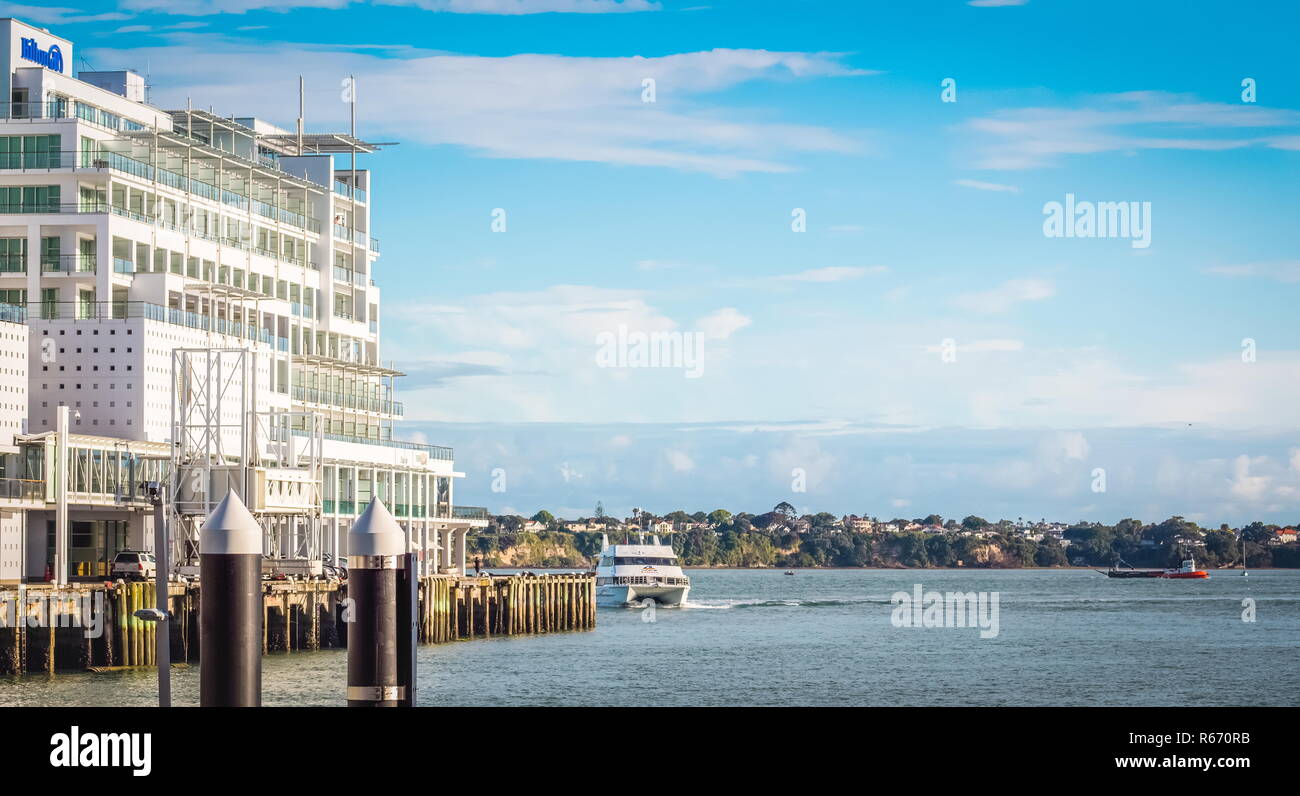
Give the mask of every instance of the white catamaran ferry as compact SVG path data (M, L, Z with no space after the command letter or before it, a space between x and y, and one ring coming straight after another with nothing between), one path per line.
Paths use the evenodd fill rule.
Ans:
M602 535L602 546L596 570L597 604L604 606L640 605L645 599L653 599L658 605L677 606L685 602L690 588L690 579L683 575L676 555L671 546L662 544L657 536L651 536L652 544L609 544L607 536Z

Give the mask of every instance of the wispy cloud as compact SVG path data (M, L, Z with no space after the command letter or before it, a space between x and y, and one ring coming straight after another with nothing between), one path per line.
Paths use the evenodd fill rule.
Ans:
M958 353L1015 352L1024 350L1024 342L1016 339L983 339L955 345ZM944 347L940 345L928 345L925 350L930 353L941 353Z
M1022 6L1027 4L1030 0L969 0L967 4L976 7L1001 7Z
M968 128L983 136L976 166L994 169L1025 169L1058 164L1063 156L1156 149L1219 151L1255 146L1287 149L1287 137L1276 134L1243 134L1270 128L1300 128L1300 112L1242 104L1204 102L1192 97L1156 91L1136 91L1091 98L1083 108L1041 107L1006 110L968 122Z
M1257 277L1285 283L1291 283L1300 282L1300 260L1277 260L1255 263L1207 267L1203 271L1219 276L1240 278L1247 277Z
M646 271L655 271L676 269L685 267L685 263L671 260L643 259L638 261L634 264L637 270Z
M706 339L723 340L731 336L735 332L752 324L752 319L741 313L737 309L728 307L720 309L698 320L695 325Z
M883 265L865 267L836 266L812 269L790 274L771 277L766 281L781 283L831 283L859 279L871 274L882 274L888 272L888 267Z
M786 172L795 169L786 159L799 152L860 152L859 137L812 125L757 119L753 112L729 110L713 95L749 82L777 79L807 80L868 74L845 64L841 54L719 49L654 57L573 57L533 54L493 57L438 54L408 49L378 51L368 48L256 42L215 36L173 35L174 45L123 51L93 50L98 61L169 63L169 73L155 80L154 101L180 107L197 84L218 113L250 114L285 123L286 102L297 95L297 75L306 74L309 86L337 86L341 75L357 75L358 109L368 130L433 144L456 144L488 157L546 159L671 168L728 177L747 172ZM346 124L348 107L340 101L308 108L317 124ZM643 80L657 81L657 102L643 102ZM276 75L268 75L262 65L277 63ZM257 93L246 90L253 83L262 87Z
M413 7L427 11L466 14L523 15L546 13L576 13L587 14L640 12L661 10L661 5L653 0L369 0L372 5ZM349 0L124 0L123 7L138 11L190 16L203 16L221 14L243 14L252 11L286 12L297 9L339 9L366 3Z
M1043 300L1055 296L1055 287L1050 281L1039 279L1011 279L990 290L969 293L959 296L952 301L955 305L970 312L985 314L997 314L1005 312L1022 302Z
M1020 189L1015 186L1001 184L967 179L959 179L954 181L954 184L961 186L985 191L1002 192L1019 193Z
M456 488L463 501L498 508L506 501L526 515L544 507L568 518L588 515L599 498L608 512L622 516L635 505L659 513L725 508L755 512L767 511L794 465L807 469L809 490L799 503L835 513L965 516L972 513L989 518L1043 517L1070 522L1084 517L1111 523L1128 516L1154 523L1175 514L1192 517L1212 528L1225 521L1236 526L1254 520L1291 523L1300 507L1291 433L1170 432L1162 429L1079 427L1075 430L890 429L854 422L835 434L811 435L799 426L640 424L423 424L425 437L455 446L458 467L470 476ZM1104 502L1097 506L1091 470L1104 465L1112 476ZM508 465L512 475L509 495L491 492L491 470Z
M141 24L123 26L118 28L113 32L119 34L157 32L162 33L173 31L195 30L208 26L207 22L188 21L161 26L157 26Z
M42 6L11 3L0 3L0 16L17 18L33 23L58 25L108 21L117 21L130 19L132 15L120 12L109 12L93 13L74 8L53 6Z

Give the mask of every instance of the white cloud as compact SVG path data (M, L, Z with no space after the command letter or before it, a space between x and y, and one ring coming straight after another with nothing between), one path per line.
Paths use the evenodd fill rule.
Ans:
M0 3L0 16L18 18L31 23L59 25L107 21L116 21L130 19L131 15L119 12L88 13L76 8L39 5L31 5L11 3Z
M1259 277L1285 283L1291 283L1300 282L1300 260L1276 260L1236 265L1214 266L1204 268L1205 272L1219 276L1232 277Z
M98 63L169 63L168 74L155 77L154 102L169 107L184 107L187 96L199 96L219 114L254 115L290 127L299 74L305 75L310 97L334 93L341 74L357 76L358 113L366 136L462 146L484 156L593 162L671 168L728 177L746 172L792 172L788 157L798 152L859 152L861 137L813 125L772 121L771 114L723 108L709 95L751 82L774 79L809 79L869 74L845 65L841 54L719 49L651 57L570 57L547 54L523 54L498 57L456 55L380 45L336 46L258 42L214 36L171 34L172 45L121 51L93 49L87 54ZM311 101L306 111L312 128L347 127L349 106L332 99ZM657 102L642 102L642 80L656 80ZM263 67L270 61L278 66L271 76Z
M752 320L735 309L730 307L720 309L699 319L696 323L696 328L708 339L722 340L731 336L736 331L752 324Z
M665 453L667 459L672 468L676 472L692 472L695 468L695 464L691 457L683 451L679 450L670 450Z
M1079 432L1064 432L1058 435L1058 442L1065 458L1071 460L1081 460L1087 457L1090 450L1089 444L1085 436Z
M830 283L858 279L870 274L880 274L888 272L888 266L878 265L867 267L834 266L807 270L782 276L772 277L770 281L781 282Z
M979 353L1020 351L1024 349L1023 341L1016 339L979 339L966 343L956 342L956 353ZM942 353L945 347L941 345L936 344L926 346L926 351L930 353Z
M985 137L975 164L984 169L1025 169L1056 164L1063 156L1109 152L1132 152L1147 149L1173 149L1217 151L1253 146L1288 148L1287 140L1274 134L1242 136L1242 131L1265 128L1300 127L1300 112L1243 104L1203 102L1190 97L1157 91L1137 91L1102 96L1088 101L1084 107L1036 107L1007 110L967 122L968 128Z
M959 179L954 181L954 184L979 190L998 192L1020 193L1020 189L1015 186L1001 184L967 179Z
M1020 302L1044 300L1052 297L1055 293L1054 285L1049 281L1040 279L1011 279L990 290L970 293L959 296L952 302L958 307L973 313L996 314L1006 312Z
M636 270L649 271L666 270L684 267L684 263L668 260L642 259L635 263Z
M1005 368L994 368L995 363L981 363L981 382L965 394L969 401L969 410L977 425L988 427L1008 426L1156 426L1180 428L1300 429L1300 403L1294 400L1300 361L1300 353L1284 351L1272 352L1268 360L1246 364L1235 356L1174 366L1167 372L1135 371L1121 366L1091 349L1076 352L1042 351L1033 356L1004 362Z
M1128 516L1152 523L1178 513L1214 527L1223 521L1238 526L1254 520L1293 523L1300 508L1295 472L1286 466L1296 438L1290 431L1271 434L1139 428L1080 428L1089 446L1086 454L1069 433L1035 429L980 431L948 427L919 432L856 424L857 433L810 437L800 430L654 423L632 426L583 422L572 424L489 424L425 426L429 437L455 446L458 467L470 476L456 486L458 498L467 504L527 506L526 514L543 507L567 516L589 515L591 510L556 509L556 503L590 507L600 500L611 515L624 516L636 505L662 514L675 509L765 512L784 495L803 509L882 516L937 514L959 518L972 513L986 518L1117 521ZM490 492L490 472L505 456L510 457L511 479L509 495ZM1245 494L1233 494L1241 454L1249 458L1244 477L1269 479L1266 489L1246 483ZM694 469L676 470L666 452L708 451L707 466L689 453ZM806 467L809 492L790 498L791 468ZM570 467L586 473L584 480L564 482L558 449L563 446ZM1106 467L1108 492L1102 496L1091 491L1093 466ZM602 444L613 434L628 435L632 443L614 452Z
M471 14L516 15L547 13L622 13L661 10L661 5L653 0L371 0L373 5L401 6L418 8L426 11ZM322 9L339 9L364 3L350 0L124 0L123 7L134 10L190 16L199 16L221 14L240 14L260 10L282 12L303 8Z
M1257 501L1266 496L1271 481L1270 477L1250 474L1252 459L1243 453L1233 460L1232 476L1230 480L1230 490L1233 496L1250 502ZM1257 459L1255 463L1259 463L1263 460Z
M1029 0L969 0L968 5L976 7L1003 7L1022 6L1027 4Z

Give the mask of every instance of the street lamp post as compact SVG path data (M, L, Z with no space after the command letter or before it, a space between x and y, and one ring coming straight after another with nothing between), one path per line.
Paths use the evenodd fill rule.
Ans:
M144 485L154 509L154 541L156 606L151 609L143 609L136 611L135 615L142 620L156 622L156 656L158 671L159 707L171 707L170 660L170 611L168 586L170 569L169 538L165 522L164 497L164 487L158 482L148 482Z

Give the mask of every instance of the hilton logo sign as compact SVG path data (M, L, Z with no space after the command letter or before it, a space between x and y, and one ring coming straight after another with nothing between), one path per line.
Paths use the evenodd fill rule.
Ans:
M64 68L64 62L63 55L58 45L52 45L46 50L41 50L38 46L36 40L32 38L21 38L21 57L55 71L62 73Z

